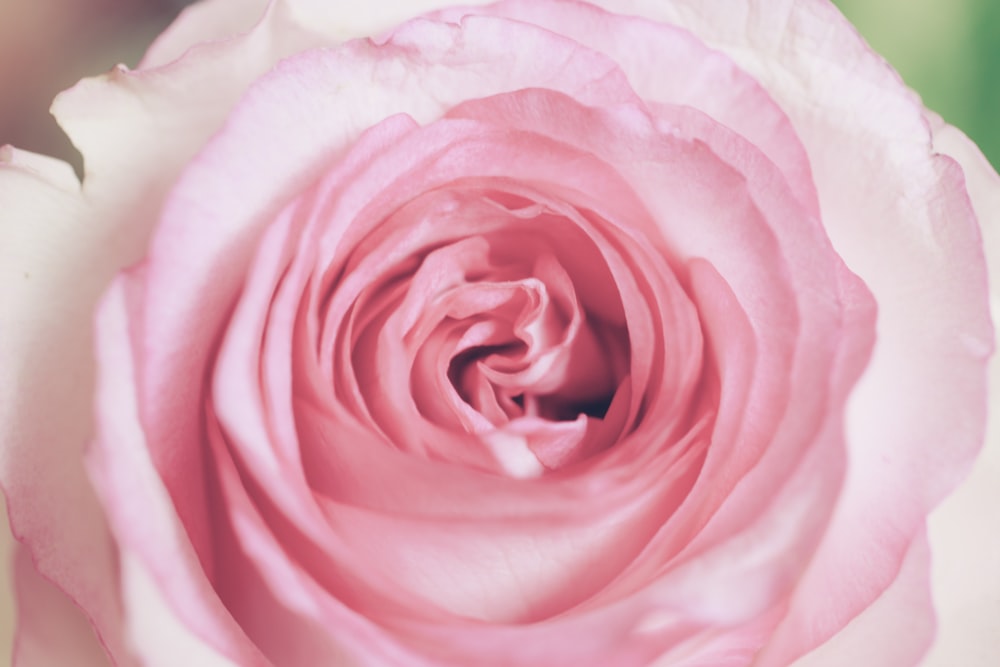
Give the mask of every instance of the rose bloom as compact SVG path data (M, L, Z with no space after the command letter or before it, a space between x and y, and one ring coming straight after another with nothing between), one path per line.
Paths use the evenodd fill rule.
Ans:
M86 161L82 186L66 164L7 147L2 153L2 481L16 538L17 665L467 666L903 666L919 664L934 636L926 515L965 477L984 439L987 364L993 345L981 223L997 222L1000 181L970 141L929 112L830 4L823 1L506 0L490 6L452 9L434 1L354 5L316 0L208 0L187 10L152 46L139 66L84 81L55 100L54 112Z

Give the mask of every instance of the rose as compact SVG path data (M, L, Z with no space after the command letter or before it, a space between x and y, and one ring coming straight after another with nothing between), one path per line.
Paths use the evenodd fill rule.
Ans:
M142 613L148 613L150 609L150 600L146 599L145 604L133 606L130 610L131 633L139 633L142 627ZM135 590L142 582L142 571L136 572L125 566L123 579L126 583L131 582L131 586L126 586L125 596L128 601L130 595L136 595ZM169 543L165 540L161 541L157 540L156 544L160 545ZM91 610L96 609L101 610L99 606L94 606L91 601ZM133 468L129 471L134 472L142 469L138 468ZM794 618L793 614L789 614L786 618ZM127 550L123 550L124 555L128 555ZM106 608L103 613L109 613ZM113 409L110 414L115 414ZM121 540L127 543L126 539ZM110 611L113 613L113 606ZM131 562L126 559L126 563ZM36 555L38 550L36 547Z
M956 162L931 153L925 113L828 6L812 2L721 16L712 7L607 5L683 28L611 15L578 3L506 3L458 24L455 10L327 52L304 50L356 34L381 34L393 18L352 26L320 3L276 2L249 34L188 49L188 45L247 28L255 15L221 2L191 10L152 48L140 70L83 83L57 103L57 112L88 160L83 193L57 164L10 152L3 186L35 189L6 199L38 225L10 227L16 272L43 247L61 262L6 279L18 319L8 335L4 483L19 538L20 656L25 665L55 651L75 665L88 632L66 598L78 603L113 660L176 664L184 659L245 664L646 664L655 659L784 665L840 632L802 664L843 664L861 649L868 664L915 664L930 639L923 518L956 482L981 441L983 362L991 343L979 233ZM937 127L933 138L964 163L978 215L995 210L996 177L951 128ZM98 313L96 425L88 423L90 362L80 332L50 323L89 320L96 298L120 266L143 260L113 281ZM95 429L86 463L99 505L81 468L79 445ZM56 613L66 617L58 642L43 642ZM41 418L52 403L66 407L62 420ZM47 589L27 558L62 590ZM302 52L264 75L280 55Z

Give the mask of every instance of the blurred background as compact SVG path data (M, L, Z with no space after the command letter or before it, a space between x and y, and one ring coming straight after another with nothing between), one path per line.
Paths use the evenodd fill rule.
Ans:
M6 144L67 159L79 169L80 158L46 111L55 95L84 76L104 72L120 62L135 67L146 47L188 1L184 0L0 0L0 145ZM897 68L905 80L922 95L926 105L973 137L995 166L1000 166L1000 0L835 0L869 42ZM0 665L7 663L12 628L8 578L0 576ZM8 558L10 537L0 530L0 558Z

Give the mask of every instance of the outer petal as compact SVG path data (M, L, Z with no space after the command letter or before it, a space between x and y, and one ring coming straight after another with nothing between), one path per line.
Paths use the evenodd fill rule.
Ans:
M89 332L93 304L111 273L121 264L120 251L105 225L82 200L73 171L60 162L6 147L0 150L0 201L4 202L0 223L0 318L2 380L0 387L0 482L6 495L13 533L28 546L38 570L86 608L109 651L124 665L130 664L119 631L121 611L116 595L116 565L104 517L82 467L82 453L91 428L90 403L93 375ZM87 567L81 570L78 554L87 554ZM53 418L52 406L58 406L58 418Z
M287 13L291 23L321 35L335 43L352 38L379 35L411 18L455 4L446 0L382 0L376 3L368 3L362 10L353 4L342 2L330 2L326 0L275 0ZM473 0L461 4L476 5L485 5L493 0Z
M929 524L933 559L933 591L939 616L938 638L925 662L926 667L991 667L1000 653L1000 542L1000 524L995 511L1000 504L1000 409L1000 356L994 355L990 370L991 395L986 445L967 482L931 515ZM1000 317L1000 178L976 147L961 131L932 117L935 149L957 160L962 166L973 205L981 224L989 268L994 322Z
M397 1L370 4L364 12L347 3L318 0L270 0L263 15L259 14L265 0L210 0L188 8L151 48L137 71L131 71L121 65L105 75L84 80L56 98L52 109L57 120L83 155L85 166L85 191L90 199L111 205L107 210L122 212L132 220L152 220L178 173L212 134L220 128L232 107L249 85L286 56L317 46L331 46L347 39L378 34L418 14L441 7L441 0ZM143 243L148 233L147 225L136 225L135 237Z
M83 192L88 201L104 210L110 224L121 224L119 243L133 248L132 260L139 259L166 192L170 189L181 170L221 125L247 87L286 55L331 42L329 38L314 35L289 22L279 3L274 3L249 33L204 44L188 50L184 56L157 67L132 71L121 64L105 75L84 80L56 97L51 110L84 158L85 174ZM154 47L150 62L169 59L187 40L206 36L187 33L194 18L181 20L175 31L170 29L162 49ZM247 23L242 20L224 21L232 13L224 4L199 5L192 11L219 14L217 29L223 34Z
M138 67L143 70L165 65L183 56L188 50L201 44L218 41L248 32L260 20L270 0L204 0L196 4L186 7L177 18L150 46Z
M926 651L934 631L934 618L926 574L930 563L930 555L926 537L921 533L910 547L900 571L888 589L872 604L829 641L794 663L792 667L842 667L846 665L864 665L868 667L901 667L915 665ZM949 665L970 665L965 659L959 659Z
M16 550L14 566L18 599L17 633L13 656L13 664L28 667L62 667L67 664L82 667L105 667L110 663L97 638L89 621L79 608L60 590L40 575L32 563L30 553L22 546Z
M957 492L940 506L930 517L930 534L933 552L933 593L939 617L938 638L923 664L927 667L992 667L1000 653L1000 556L1000 530L996 510L1000 505L997 481L1000 477L1000 436L997 417L1000 413L996 391L994 390L991 424L987 444L969 478ZM992 387L1000 387L1000 364L994 362L991 374Z

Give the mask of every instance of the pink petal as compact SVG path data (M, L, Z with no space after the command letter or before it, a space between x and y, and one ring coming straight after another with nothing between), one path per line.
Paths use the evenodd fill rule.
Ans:
M867 667L914 667L925 664L921 660L932 640L935 628L933 608L927 577L931 556L926 536L921 532L910 546L897 574L877 599L828 641L793 663L792 667L837 667L863 664ZM965 659L955 664L970 665Z
M959 664L975 667L989 667L1000 652L1000 574L995 565L1000 561L1000 531L996 530L995 508L1000 505L996 481L1000 476L1000 358L995 353L990 363L989 380L991 394L986 443L968 479L930 515L929 525L933 562L933 592L938 618L938 636L926 660L927 667L948 667ZM931 117L934 134L934 148L958 161L964 172L973 207L981 224L990 277L992 312L1000 312L1000 211L1000 178L973 143L957 129Z
M87 466L101 497L107 518L117 541L119 557L127 567L123 573L124 594L128 613L121 625L139 637L149 638L163 621L164 606L183 623L180 627L167 626L186 640L137 644L137 650L154 652L150 655L184 661L181 651L188 647L194 655L221 655L238 664L263 667L266 662L220 602L154 466L142 426L136 392L136 371L128 322L127 278L119 277L105 296L98 316L97 355L101 374L97 396L97 436L87 454ZM166 597L165 604L158 601L160 594Z
M435 13L435 17L455 21L468 14L501 16L538 25L606 54L622 69L638 96L654 109L661 104L686 106L708 115L746 138L776 164L802 205L812 214L818 213L818 203L807 156L789 119L761 85L728 57L705 46L696 35L675 26L653 22L639 17L613 14L583 2L559 2L532 0L508 0L479 8L454 8Z
M317 536L316 523L310 523L303 532L276 518L273 506L256 486L247 487L229 451L231 447L218 428L210 426L208 436L219 484L220 502L227 506L227 518L217 524L218 555L229 564L220 577L217 591L240 625L274 664L326 664L362 665L376 659L409 667L425 667L425 663L411 655L367 618L349 607L346 603L356 583L338 568L328 567L310 572L307 567L310 562L323 561L343 551L339 537L328 532ZM377 604L383 598L370 592L366 604ZM342 632L331 632L329 628L339 628ZM350 560L353 554L343 554Z
M13 561L17 595L16 637L12 666L17 667L62 667L70 664L81 667L108 667L111 663L95 633L90 620L67 596L65 592L43 577L32 563L29 551L23 546L15 550ZM116 665L135 664L129 656L119 655Z

